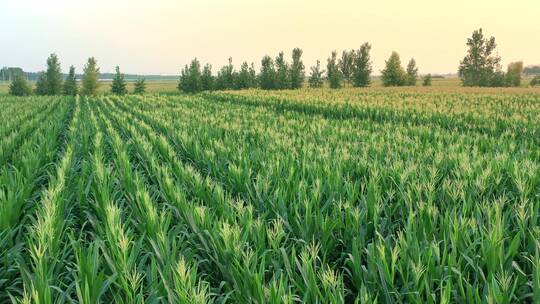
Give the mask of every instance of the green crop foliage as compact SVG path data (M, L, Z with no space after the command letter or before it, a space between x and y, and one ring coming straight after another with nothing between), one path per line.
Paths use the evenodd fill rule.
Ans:
M329 90L322 88L272 91L245 90L184 95L141 95L0 97L0 292L0 303L417 303L531 303L540 301L540 94L529 92L479 90L445 91L419 87Z

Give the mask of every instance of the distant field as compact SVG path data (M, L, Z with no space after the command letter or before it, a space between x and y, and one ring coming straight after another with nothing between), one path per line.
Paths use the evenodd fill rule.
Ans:
M389 88L389 90L414 90L418 89L428 91L478 91L509 92L518 92L522 91L531 92L540 92L540 87L532 88L527 88L530 79L524 78L522 82L522 88L462 88L459 78L434 78L432 82L432 87L424 88L420 86L421 82L419 79L417 87L411 87ZM162 81L147 81L147 89L148 93L172 93L177 92L178 81ZM101 82L99 89L99 93L109 93L111 82ZM0 94L7 94L9 87L9 83L5 82L0 82ZM378 88L382 87L381 80L375 79L372 83L371 88ZM132 92L134 82L128 82L128 91ZM526 88L526 91L521 89Z
M289 91L267 91L255 90L162 95L77 97L0 97L0 233L0 303L73 303L83 295L98 293L102 303L514 303L536 303L540 298L540 100L539 89L493 89L461 88L449 80L435 81L432 88L380 88L308 89ZM174 91L175 83L149 83L150 91Z
M168 81L170 80L162 81L164 80L156 81L150 81L146 80L146 86L147 92L152 93L157 93L172 92L176 91L176 86L177 88L178 82L176 81ZM101 93L106 93L110 92L111 82L109 81L104 81L100 83L98 91ZM0 82L0 94L7 94L9 90L9 82ZM134 82L128 80L127 84L129 93L133 91L133 86ZM34 83L31 84L34 85Z

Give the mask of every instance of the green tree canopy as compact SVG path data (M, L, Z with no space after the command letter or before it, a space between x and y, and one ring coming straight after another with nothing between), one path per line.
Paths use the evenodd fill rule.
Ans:
M63 92L61 69L59 60L56 54L51 54L47 60L47 69L45 73L46 91L46 95L61 95Z
M214 89L214 84L215 80L213 75L212 74L212 67L210 64L206 64L203 69L201 77L201 86L203 91L209 91Z
M290 69L290 80L292 89L297 89L302 87L304 82L305 74L305 70L304 72L305 67L303 63L301 58L303 51L299 48L294 48L292 54L292 63Z
M270 56L264 56L261 61L261 70L259 76L260 87L265 90L270 90L275 88L275 81L276 73L273 60Z
M309 86L312 88L318 88L323 86L324 81L323 76L325 72L326 71L322 70L321 71L320 62L318 59L315 65L311 67L311 71L309 79L308 78Z
M31 95L32 91L27 81L24 77L20 75L17 75L13 77L9 87L9 94L15 96L26 96Z
M369 85L371 81L370 77L372 70L372 66L370 56L371 44L367 43L362 44L359 50L355 54L354 58L353 63L352 79L354 87L364 87Z
M76 77L75 72L75 68L74 66L70 66L69 72L67 77L64 83L63 91L65 95L74 96L78 94L78 90Z
M330 57L328 58L327 63L327 76L330 86L330 88L336 89L341 87L342 75L337 63L337 52L333 51Z
M278 89L289 89L291 84L289 74L289 67L284 57L284 53L280 52L276 58L275 60L276 72L275 88Z
M506 79L506 85L508 86L519 87L521 84L521 76L523 72L523 62L519 61L521 62L513 62L509 64L507 68Z
M90 57L87 62L83 70L82 84L81 95L93 95L97 94L97 90L99 85L99 78L100 72L97 66L97 62L94 57Z
M425 86L431 86L432 82L432 75L430 74L428 74L423 77L422 85Z
M416 86L417 79L418 75L418 69L415 61L412 57L407 66L406 74L407 73L406 77L407 79L407 85L412 86Z
M197 58L194 58L190 64L185 66L181 73L180 80L178 87L178 89L186 93L196 93L202 91L201 73L200 64Z
M139 94L141 95L145 93L146 91L146 86L145 79L143 78L139 78L139 79L135 81L134 86L134 94Z
M474 31L471 38L468 38L467 43L468 50L466 55L460 63L459 70L459 75L464 86L481 86L479 87L492 86L500 81L500 74L495 75L497 71L500 70L500 63L501 59L495 52L496 46L495 37L485 38L481 29Z
M382 75L381 74L381 79L384 86L402 86L406 84L406 74L401 65L401 61L398 53L394 51L386 62L385 69L381 71Z
M119 66L116 66L115 71L115 75L112 82L111 87L111 93L118 95L123 95L127 94L127 85L124 78L124 74L121 73L120 70Z
M46 76L45 72L40 72L36 82L35 89L35 94L38 95L47 95L48 93L48 89L47 85Z

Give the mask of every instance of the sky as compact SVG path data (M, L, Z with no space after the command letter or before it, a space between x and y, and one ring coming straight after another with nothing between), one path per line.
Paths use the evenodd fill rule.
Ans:
M428 0L332 0L199 0L193 1L175 0L16 0L0 0L0 66L20 67L27 71L45 70L45 61L50 53L56 53L61 60L63 72L72 64L80 72L88 57L95 56L102 72L112 72L117 64L125 74L178 74L182 67L196 56L202 63L211 63L215 71L232 57L237 69L243 61L254 62L258 67L262 57L267 54L274 57L282 50L289 57L293 48L300 47L304 52L303 59L307 70L319 59L324 67L332 50L357 49L366 41L371 44L374 75L378 73L393 50L400 54L404 67L410 58L415 58L421 74L430 73L455 73L466 51L466 40L475 29L483 28L485 34L495 37L503 64L521 60L525 65L540 64L540 0L456 0L450 1Z

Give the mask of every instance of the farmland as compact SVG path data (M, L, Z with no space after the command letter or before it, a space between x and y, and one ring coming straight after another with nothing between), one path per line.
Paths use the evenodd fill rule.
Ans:
M311 89L275 91L247 90L227 92L206 92L194 95L167 95L72 97L0 97L0 165L0 302L47 303L69 302L98 303L483 303L540 302L540 123L540 94L532 89L446 89L435 86L431 88Z

